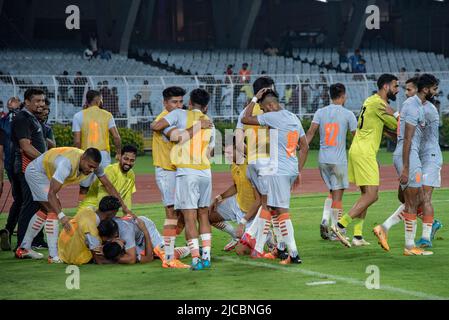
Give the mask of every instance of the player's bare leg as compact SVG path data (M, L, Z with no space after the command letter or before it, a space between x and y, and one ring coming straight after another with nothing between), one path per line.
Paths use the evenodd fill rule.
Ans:
M47 212L43 207L39 211L34 214L29 223L23 240L21 244L19 244L18 248L15 253L16 258L23 259L29 258L34 259L42 259L44 255L35 251L31 248L33 240L37 235L44 227L46 223L48 210Z
M416 242L416 246L422 248L431 248L432 246L431 237L432 227L434 220L434 209L432 203L432 196L434 188L429 186L423 186L422 195L422 203L421 207L423 212L422 223L423 221L422 235L421 239Z
M238 238L237 237L235 228L229 223L223 219L223 217L211 206L209 209L209 221L211 225L212 226L230 235L232 238L231 242L225 247L224 251L229 251L233 249L238 242ZM233 246L231 247L233 248L227 249L231 246L227 246L229 245ZM231 245L232 243L235 245Z
M192 258L192 270L202 270L201 258L199 254L199 238L198 240L199 235L197 227L197 219L198 214L196 209L190 210L182 210L184 218L185 224L185 234L188 244Z

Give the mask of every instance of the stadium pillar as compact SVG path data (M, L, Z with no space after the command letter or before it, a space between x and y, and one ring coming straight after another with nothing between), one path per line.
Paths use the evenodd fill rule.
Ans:
M336 47L339 43L340 38L342 30L341 29L342 21L341 6L341 2L328 2L326 8L327 6L327 30L326 45L330 47Z
M248 10L247 19L243 20L243 28L238 30L242 30L240 38L240 49L247 49L251 32L253 28L255 20L259 12L261 6L262 0L254 0L249 3L250 9Z
M351 20L349 22L343 38L348 48L356 48L360 47L364 33L366 29L366 25L365 24L367 16L365 12L368 6L376 4L376 0L361 0L353 2L354 6Z
M143 15L142 15L144 23L143 24L143 39L146 43L150 38L153 19L154 11L156 0L144 0L143 5Z
M126 14L126 19L123 28L120 30L122 30L120 38L119 53L122 54L127 54L128 52L131 35L134 28L134 26L136 19L138 10L140 6L141 0L132 0L129 9L127 16Z

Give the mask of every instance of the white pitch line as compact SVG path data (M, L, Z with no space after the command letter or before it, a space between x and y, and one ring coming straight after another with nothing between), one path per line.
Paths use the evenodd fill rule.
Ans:
M305 275L334 280L344 282L358 286L365 287L365 282L352 278L339 276L328 274L312 271L302 268L302 266L298 266L298 268L291 268L279 266L261 262L249 261L239 259L230 257L215 257L215 259L225 261L231 262L258 267L262 267L270 269L280 270L285 272L306 274ZM433 295L418 291L413 291L395 287L387 285L381 285L379 290L383 290L388 292L397 293L405 295L412 296L423 299L432 300L449 300L449 297L444 297Z
M311 286L328 285L336 284L336 281L320 281L316 282L312 282L306 283L306 285Z

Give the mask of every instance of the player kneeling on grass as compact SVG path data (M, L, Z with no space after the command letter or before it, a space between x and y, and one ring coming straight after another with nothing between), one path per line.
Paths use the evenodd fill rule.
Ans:
M246 175L247 169L247 164L236 164L237 155L236 154L237 150L234 139L233 143L225 146L225 156L228 161L232 162L231 168L232 176L234 184L228 188L225 192L217 196L210 207L209 218L211 225L231 235L232 239L224 248L225 251L231 251L239 243L239 239L242 235L248 221L252 220L260 206L260 197L253 187ZM233 221L239 223L237 230L226 221Z
M259 102L265 114L252 116L254 104L247 108L242 119L242 124L266 126L270 128L270 171L265 173L268 192L268 196L262 196L262 208L260 216L255 223L259 223L255 247L256 257L263 257L263 247L269 232L271 221L271 216L278 216L281 235L288 248L289 257L280 264L301 263L294 236L294 231L289 212L291 190L299 184L299 173L302 169L306 161L308 152L308 144L306 136L300 121L294 114L284 109L280 106L277 93L270 89L263 89ZM300 161L298 161L297 153L298 143L300 144Z
M162 260L164 259L164 241L153 222L147 217L142 216L135 219L123 218L115 218L110 221L103 221L98 227L100 236L104 242L101 252L105 259L110 263L129 264L133 264L137 262L146 263L153 261L155 256ZM189 253L189 247L183 247L179 248L175 248L174 253L175 259L180 259L186 257Z
M70 220L62 211L62 206L56 194L65 186L79 183L94 173L105 187L109 194L118 198L125 214L132 214L127 207L114 187L104 173L104 169L100 166L101 158L101 153L96 148L90 148L85 151L71 147L65 147L51 149L40 156L29 164L25 172L25 179L30 188L34 201L38 201L41 209L32 217L28 226L24 239L16 251L16 257L21 259L25 258L42 259L43 255L32 250L31 245L34 238L45 225L45 230L49 247L49 252L48 263L62 263L58 256L57 245L59 230L58 218L60 220L67 232L71 232Z
M58 252L60 258L64 263L78 265L86 264L93 261L99 264L104 263L104 257L97 254L98 249L101 245L101 239L99 235L97 227L103 221L112 219L117 213L121 205L118 199L113 196L106 196L102 198L96 211L91 207L87 207L80 210L78 212L70 222L71 227L70 231L63 229L59 236L58 243Z

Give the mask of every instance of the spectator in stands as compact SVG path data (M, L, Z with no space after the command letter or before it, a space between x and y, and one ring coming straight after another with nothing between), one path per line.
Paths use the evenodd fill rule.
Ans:
M301 85L301 102L302 108L306 109L309 113L310 109L309 106L311 101L312 93L312 88L310 84L310 80L309 79L305 79L307 80L302 84Z
M366 61L362 58L357 64L355 70L354 69L354 73L356 73L355 77L354 75L354 80L363 81L364 79L363 75L360 74L366 74Z
M233 65L228 65L226 71L226 75L231 76L234 74L233 69Z
M243 62L242 67L239 72L240 80L241 83L249 83L251 80L251 76L250 78L251 72L248 68L249 67L248 63L244 63Z
M421 70L419 69L415 69L415 76L413 77L420 77L421 73Z
M149 84L148 80L144 80L143 85L140 89L139 94L140 94L142 98L141 101L143 105L143 109L146 107L147 107L151 115L153 115L152 107L151 106L150 97L151 93ZM144 110L143 110L143 111L144 114Z
M273 46L271 41L268 37L267 39L266 37L263 49L263 53L268 56L277 56L279 51L276 47Z
M52 128L47 123L49 117L50 111L50 107L51 103L46 97L45 102L45 104L41 111L37 116L37 117L41 124L44 132L44 136L47 142L47 149L55 148L56 147L56 143Z
M217 111L217 115L220 116L227 116L231 115L232 97L232 87L230 86L225 86L222 91L222 94L220 106L221 106Z
M91 60L93 57L93 52L88 48L86 48L83 53L83 59L86 60Z
M141 95L137 93L137 94L134 95L134 99L132 99L130 103L130 107L133 111L133 109L136 111L134 115L138 115L138 109L141 109L141 115L143 115L143 105L141 101Z
M100 59L103 59L108 61L111 60L112 56L112 55L111 51L102 49L100 49L99 52Z
M290 107L293 94L293 88L290 84L286 85L284 93L284 100L285 106L288 110L292 110L288 107Z
M101 95L102 95L103 99L104 102L109 103L109 100L111 95L111 91L108 87L108 81L106 80L104 80L102 84L102 86L99 91L100 91Z
M362 58L361 50L360 49L356 49L354 53L349 59L350 64L351 66L351 70L354 74L357 67L358 64Z
M348 61L348 56L347 58L348 52L348 50L343 40L342 42L341 40L340 45L337 51L339 55L339 63L347 63Z
M59 85L59 95L60 101L67 102L69 101L68 92L69 88L72 84L69 78L68 77L69 75L67 71L63 71L62 75L58 77L57 78Z
M77 71L76 74L74 81L74 87L73 87L75 99L75 107L79 107L82 106L84 93L86 89L86 85L88 82L87 78L83 76L81 71Z
M107 111L111 112L111 114L115 117L120 117L121 115L119 108L119 100L117 87L113 87L111 90L111 93L109 101L109 108Z
M18 97L12 97L7 102L7 108L8 112L6 116L0 119L0 129L3 133L4 137L3 149L4 163L4 169L6 170L7 176L11 186L11 191L13 199L13 202L10 208L5 228L0 231L0 238L1 242L0 245L1 249L7 251L11 250L11 239L18 220L19 215L22 203L22 197L20 187L20 182L17 175L14 173L13 166L13 156L11 148L11 123L16 115L20 110L21 102Z

